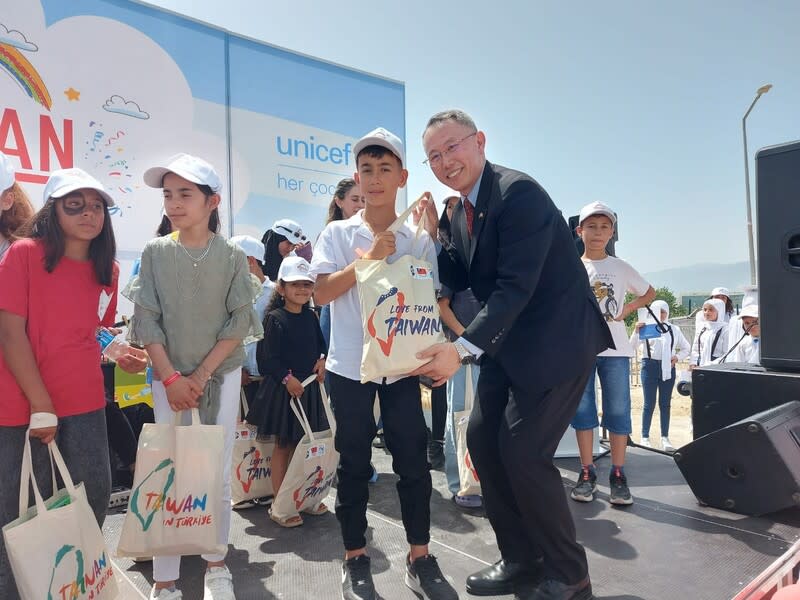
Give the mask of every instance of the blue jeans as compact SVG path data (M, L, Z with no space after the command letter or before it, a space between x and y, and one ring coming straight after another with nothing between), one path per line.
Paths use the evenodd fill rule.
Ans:
M615 434L626 435L631 433L630 357L609 356L597 358L591 372L577 411L572 423L572 427L577 430L588 430L593 429L600 425L596 403L595 384L595 377L599 375L602 392L602 427Z
M671 378L662 382L661 360L642 358L641 379L643 389L644 401L642 424L642 437L649 437L652 419L655 408L657 393L659 406L661 437L667 437L669 432L671 397L675 381L676 372L673 365L671 372Z
M453 414L464 410L465 406L466 376L466 369L471 367L473 390L477 403L477 388L480 369L478 365L463 365L447 383L447 412L444 453L445 457L445 472L449 490L453 495L457 494L460 488L460 482L457 455L455 445L455 426Z
M330 344L331 324L331 310L330 303L326 305L322 306L319 317L320 325L326 344L329 348Z

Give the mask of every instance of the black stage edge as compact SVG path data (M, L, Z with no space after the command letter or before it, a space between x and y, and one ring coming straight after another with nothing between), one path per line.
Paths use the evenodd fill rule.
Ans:
M595 598L609 600L663 600L686 597L695 600L726 600L732 598L800 538L800 510L793 509L765 517L748 517L699 506L671 458L629 447L626 470L635 501L632 507L620 508L608 504L608 458L598 459L599 498L586 505L569 500L580 540L587 549ZM342 548L335 516L306 517L303 527L284 530L270 521L262 507L234 513L228 563L233 574L237 599L334 600L340 597ZM450 502L443 472L433 472L432 525L431 549L463 598L469 598L463 585L467 575L499 559L490 525L479 511L463 512ZM406 543L401 524L390 455L375 449L373 458L381 477L371 489L369 545L378 597L388 600L412 600L417 597L403 584ZM128 559L114 559L124 577L131 580L123 600L147 598L151 583L151 563L134 564ZM201 600L203 562L196 556L183 561L181 586L186 600ZM124 515L123 514L109 515L104 529L113 556ZM557 459L567 495L577 475L577 459ZM528 594L523 590L516 596L523 600Z

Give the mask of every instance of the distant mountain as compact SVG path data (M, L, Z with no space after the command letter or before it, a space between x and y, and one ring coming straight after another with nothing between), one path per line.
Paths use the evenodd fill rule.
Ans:
M744 285L748 285L750 281L749 263L746 261L728 264L709 263L669 269L643 274L646 279L656 288L667 287L677 296L694 293L707 293L717 286L724 286L734 291L742 291Z

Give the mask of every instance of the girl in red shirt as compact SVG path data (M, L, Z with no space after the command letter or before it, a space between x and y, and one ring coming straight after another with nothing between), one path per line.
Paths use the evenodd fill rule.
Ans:
M108 209L114 202L97 180L78 168L52 172L45 189L45 204L19 232L0 264L0 441L0 526L18 517L20 474L25 435L35 439L31 446L35 477L45 498L52 494L50 464L45 444L56 439L73 479L82 482L98 522L102 525L110 494L110 474L103 381L96 331L100 325L113 325L116 309L118 268L115 262L115 240ZM0 538L0 599L17 599L17 591L8 563L4 544Z

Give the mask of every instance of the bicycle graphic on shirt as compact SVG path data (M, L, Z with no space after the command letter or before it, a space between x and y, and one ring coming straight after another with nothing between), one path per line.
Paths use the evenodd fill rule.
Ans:
M596 280L592 286L593 292L597 300L606 321L615 321L619 306L615 296L613 284L609 284Z

